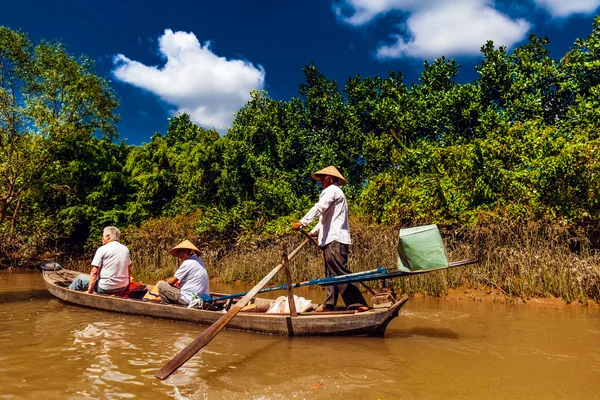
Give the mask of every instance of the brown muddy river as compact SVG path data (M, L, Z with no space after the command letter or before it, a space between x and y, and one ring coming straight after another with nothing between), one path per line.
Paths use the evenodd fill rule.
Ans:
M154 379L155 372L205 328L194 325L91 310L62 303L46 293L40 273L11 273L0 271L0 399L330 399L600 399L600 311L596 308L507 305L488 302L412 299L403 309L400 316L389 325L385 337L289 338L224 330L214 340L177 372L165 381ZM300 292L302 296L319 302L324 297L321 290Z

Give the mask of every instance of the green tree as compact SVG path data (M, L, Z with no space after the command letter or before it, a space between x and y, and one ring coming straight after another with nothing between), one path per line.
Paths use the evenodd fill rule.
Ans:
M177 155L174 148L168 146L164 137L157 133L152 138L150 142L141 146L135 147L129 152L124 170L131 178L132 185L135 189L135 198L129 208L133 220L140 222L147 218L163 215L177 194L177 176L176 171Z
M53 232L53 236L62 238L61 242L77 247L84 244L90 236L97 241L103 227L107 225L125 226L130 223L131 217L126 208L134 193L129 175L122 171L131 147L123 143L115 144L107 140L90 137L86 139L72 138L62 141L55 154L53 162L46 168L41 178L34 183L35 189L31 203L35 204L47 219L43 228L47 231Z
M399 150L412 134L415 124L413 112L415 105L415 98L403 82L402 74L391 71L387 79L382 79L376 76L364 78L358 76L347 80L344 90L348 98L347 105L349 112L359 118L360 130L364 134L365 140L361 160L364 164L364 173L367 178L377 175L393 165L397 159Z
M177 191L168 214L173 215L183 213L188 213L198 208L212 205L217 202L218 179L220 174L222 159L221 139L215 130L205 130L191 121L188 114L184 113L170 119L168 130L165 139L177 155L175 163L175 171L177 178Z
M97 132L108 138L116 137L116 123L118 118L114 111L118 104L106 81L93 73L93 62L84 57L76 59L68 53L62 44L55 42L43 42L34 47L25 34L0 26L0 116L0 204L0 224L10 219L10 229L14 228L24 204L32 193L32 184L39 178L52 162L58 149L63 141L75 138L84 140Z
M344 97L340 91L337 82L326 78L313 63L303 68L305 83L300 84L300 94L304 104L303 117L300 122L301 128L307 130L306 138L308 139L307 148L310 155L307 164L306 172L315 171L331 164L336 165L349 182L346 192L351 192L359 189L363 183L363 172L364 162L362 158L365 139L364 133L360 128L360 120L346 104Z
M292 211L298 202L292 188L295 176L294 166L302 167L306 161L304 143L294 143L296 129L290 126L295 124L293 117L288 118L290 109L281 102L269 98L265 92L253 91L251 100L237 113L231 128L223 140L223 167L220 180L219 191L220 204L230 207L249 201L255 204L254 208L256 217L265 215L271 217L284 215Z
M562 123L569 127L592 125L597 126L600 122L600 16L595 16L592 28L592 33L585 38L576 39L573 47L560 61L560 72L564 77L563 86L568 95L564 95L565 103L570 106Z

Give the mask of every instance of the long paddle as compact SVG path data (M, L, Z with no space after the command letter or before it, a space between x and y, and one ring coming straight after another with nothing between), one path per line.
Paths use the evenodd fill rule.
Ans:
M164 366L158 372L155 377L159 379L164 380L180 367L213 339L237 314L257 293L261 289L270 281L283 266L283 263L280 263L240 300L222 317L210 326ZM289 254L288 259L291 260L297 253L308 241L308 239L303 241L300 245Z

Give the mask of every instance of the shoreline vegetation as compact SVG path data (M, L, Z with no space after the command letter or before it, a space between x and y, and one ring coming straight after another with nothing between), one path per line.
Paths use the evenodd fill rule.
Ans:
M211 275L225 282L256 282L279 261L283 244L290 250L302 240L290 227L314 204L321 190L310 173L334 164L348 181L343 189L350 205L352 241L349 268L355 272L396 265L396 249L400 227L438 224L451 261L477 257L480 264L396 280L397 292L441 297L458 290L486 288L509 299L559 298L568 303L600 302L600 20L597 15L588 37L577 39L563 57L551 58L548 38L531 35L528 42L510 51L489 41L483 43L475 81L459 84L459 63L444 57L425 62L418 83L407 85L400 71L391 71L387 77L350 77L341 85L323 75L314 63L304 66L298 97L276 101L265 91L253 91L224 134L197 125L186 112L170 117L166 133L155 132L147 143L132 145L117 141L118 100L108 80L95 74L93 61L84 56L75 57L58 41L31 42L27 34L0 25L0 268L25 268L44 258L54 258L65 267L87 271L104 226L118 226L134 257L133 276L146 281L167 277L178 266L167 250L185 238L200 248ZM295 282L323 276L322 259L316 248L304 249L291 265Z
M589 233L585 229L543 222L509 221L494 221L487 225L462 227L440 226L450 262L471 258L479 258L479 264L411 277L390 280L388 284L393 285L397 293L405 293L413 296L442 297L483 299L492 298L496 301L521 302L533 299L561 299L567 303L593 304L600 301L600 255L588 241ZM194 233L194 215L184 218L161 218L125 232L123 242L129 246L133 256L132 273L135 279L150 283L169 277L178 266L178 260L168 255L168 249L181 238L189 238L200 248L211 278L227 283L242 282L248 283L257 282L279 262L283 247L289 252L303 240L299 233L269 237L215 247L215 241ZM350 217L352 243L348 267L354 272L370 270L380 266L395 267L400 226L373 225L359 217ZM307 245L291 264L292 281L297 282L322 277L324 272L320 251L314 246ZM65 268L88 271L92 254L82 258L58 260ZM284 275L279 273L270 284L284 284ZM367 282L368 287L377 288L377 282ZM461 296L460 291L471 293Z

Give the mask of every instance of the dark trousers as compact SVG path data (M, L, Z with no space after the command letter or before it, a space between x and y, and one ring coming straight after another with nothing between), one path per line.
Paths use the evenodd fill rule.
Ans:
M333 241L321 248L324 256L325 272L327 277L350 274L351 272L347 267L349 245ZM326 287L326 298L323 304L325 308L334 308L337 302L339 293L348 309L352 309L367 304L361 292L355 284L349 283L350 284L332 285Z

